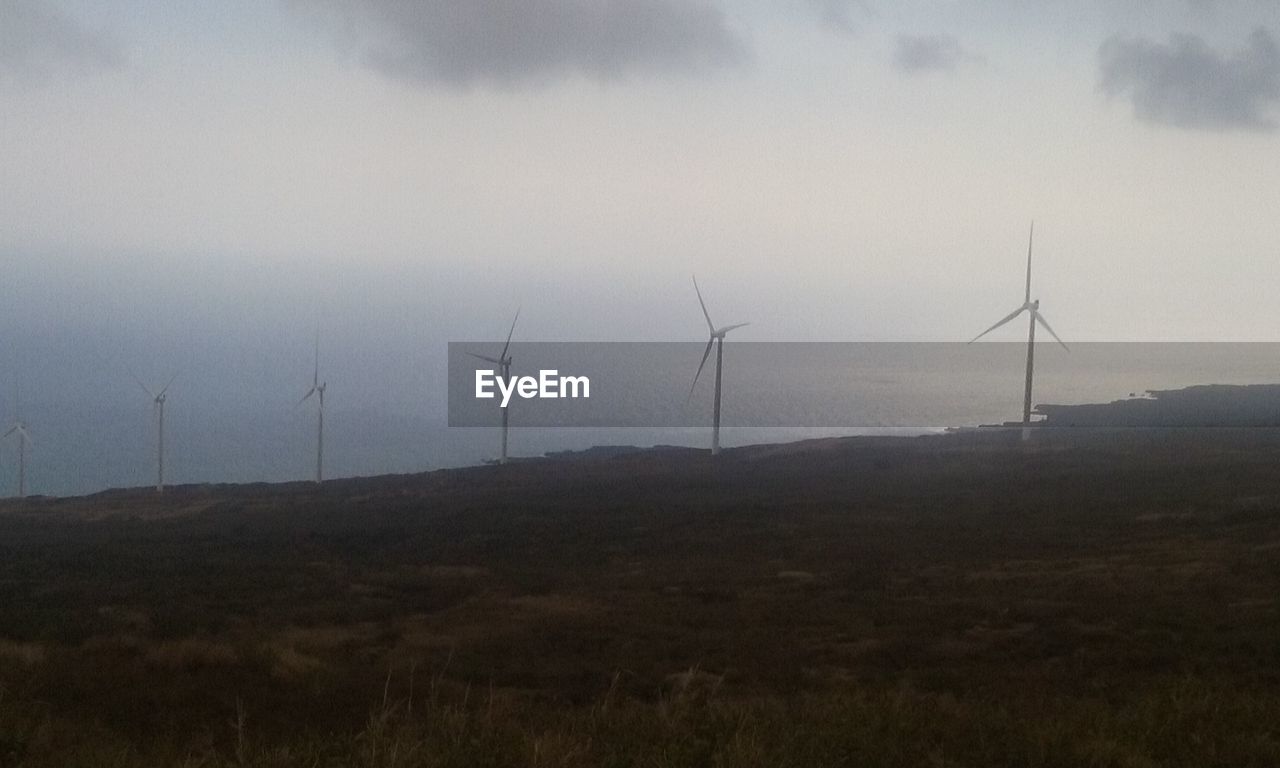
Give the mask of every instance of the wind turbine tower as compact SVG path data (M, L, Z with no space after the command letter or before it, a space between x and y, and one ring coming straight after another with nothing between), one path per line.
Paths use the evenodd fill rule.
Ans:
M501 353L498 358L472 353L468 353L473 357L497 365L499 374L504 381L510 381L510 375L512 359L508 353L513 333L521 310L518 308L510 328L509 333ZM509 408L503 407L501 411L501 449L499 464L508 464L508 444Z
M972 343L1014 319L1024 312L1028 312L1029 328L1026 358L1022 436L1023 441L1030 439L1030 433L1034 362L1035 335L1037 322L1066 350L1070 351L1066 344L1059 338L1039 311L1040 301L1031 299L1031 283L1032 249L1034 237L1034 222L1032 222L1028 248L1024 302L1021 306L970 341Z
M11 427L2 437L7 438L11 435L17 434L18 446L18 494L20 498L26 496L25 466L26 447L32 442L26 424L19 419Z
M157 493L163 493L164 487L164 476L165 444L164 437L165 405L167 398L167 390L177 377L176 373L169 381L157 394L153 392L135 376L135 380L146 394L152 398L153 409L156 414L157 434L156 444L157 458L157 476L156 489Z
M317 332L315 355L315 366L313 376L313 384L311 388L299 402L299 406L314 395L318 397L317 448L315 483L321 483L323 479L324 451L324 400L327 383L320 381L318 373L319 369L318 363L319 359L319 335Z
M720 454L720 437L723 343L728 332L750 324L742 323L716 328L710 317L696 280L696 275L693 280L701 308L707 323L710 335L709 339L689 392L690 399L714 344L716 348L716 357L714 394L713 417L712 456Z

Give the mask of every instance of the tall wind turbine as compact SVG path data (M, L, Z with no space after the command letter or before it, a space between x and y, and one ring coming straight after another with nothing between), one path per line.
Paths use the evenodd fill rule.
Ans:
M327 383L320 382L318 373L319 369L318 363L319 359L319 335L317 332L315 354L315 366L313 376L313 384L311 388L301 399L298 404L300 405L314 395L318 397L317 448L316 469L316 483L322 482L323 476L324 432L324 400Z
M472 357L489 362L499 367L499 374L504 381L509 381L512 359L508 353L511 340L520 312L518 308L510 328L509 333L501 353L498 358L489 357L484 355L469 353ZM501 451L499 463L505 465L508 461L508 441L509 409L504 407L501 411Z
M748 325L750 323L742 323L716 328L710 317L696 280L696 275L693 280L700 305L708 326L710 337L689 392L690 399L714 344L716 348L716 356L713 419L712 455L718 455L720 451L720 442L719 438L720 426L722 382L723 343L727 333L735 329Z
M25 466L26 447L32 443L26 424L18 418L2 438L6 438L16 433L18 442L18 497L26 497Z
M169 381L157 394L153 392L135 376L134 379L147 395L151 397L153 402L153 409L157 416L157 478L156 489L157 493L163 493L164 487L164 464L165 454L164 431L165 406L168 389L179 374L175 374Z
M1024 303L1018 308L970 341L972 343L994 330L1017 318L1022 312L1029 312L1029 330L1026 359L1022 439L1027 440L1030 436L1034 350L1036 326L1038 322L1063 348L1069 352L1067 345L1059 338L1039 311L1040 301L1031 299L1031 281L1032 247L1034 236L1034 222L1032 222L1028 248Z

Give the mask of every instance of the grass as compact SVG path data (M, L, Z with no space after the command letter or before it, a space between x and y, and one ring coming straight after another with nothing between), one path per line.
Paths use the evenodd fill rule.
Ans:
M548 710L525 698L488 691L451 691L449 702L438 692L421 700L385 700L372 710L362 727L349 733L301 733L263 740L243 704L228 715L223 732L195 754L171 742L137 744L105 731L4 711L6 764L38 766L364 766L373 767L446 766L927 766L1270 766L1280 759L1280 743L1275 732L1280 700L1273 691L1223 691L1199 678L1167 679L1122 702L1099 699L967 699L905 685L883 690L849 690L833 694L722 700L704 691L675 691L653 703L619 698L607 692L592 706Z
M506 766L862 766L1266 766L1280 764L1280 439L1255 431L1050 439L1029 450L994 437L835 441L728 452L714 463L698 452L668 451L310 485L180 488L160 499L138 491L0 506L0 766Z

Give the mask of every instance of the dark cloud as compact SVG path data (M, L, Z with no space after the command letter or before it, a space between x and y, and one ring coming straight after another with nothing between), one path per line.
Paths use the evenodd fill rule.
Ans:
M92 32L39 0L0 0L0 74L21 72L25 73L46 74L56 69L88 70L98 68L119 66L123 60L122 52L115 42L102 35Z
M352 41L367 64L387 75L416 83L438 82L460 86L483 83L511 86L577 74L609 81L637 73L685 73L736 64L746 57L746 46L729 27L720 8L707 0L296 0L296 7L323 11L327 20L339 24L341 36Z
M852 34L858 31L863 21L874 14L872 9L865 0L804 0L818 12L822 23L826 26L844 34Z
M1274 130L1277 122L1269 114L1280 100L1280 50L1273 35L1259 27L1249 37L1244 46L1234 51L1221 52L1210 47L1202 38L1192 35L1174 35L1164 44L1145 39L1113 37L1100 47L1101 90L1111 97L1124 97L1131 100L1136 117L1145 121L1192 129L1223 130L1233 129Z
M908 35L898 35L893 58L894 64L899 70L910 74L932 71L952 71L962 63L970 61L977 61L978 57L966 51L956 38L949 35L915 36Z

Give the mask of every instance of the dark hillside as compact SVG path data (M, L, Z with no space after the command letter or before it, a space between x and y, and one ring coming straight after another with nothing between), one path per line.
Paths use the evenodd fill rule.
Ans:
M427 474L280 486L181 487L168 492L116 491L81 499L9 501L0 508L0 765L132 765L530 765L880 764L887 765L1270 765L1280 761L1280 558L1280 435L1267 430L1119 434L1059 441L1044 433L1028 448L1006 433L822 441L728 451L717 460L692 450L615 451Z

